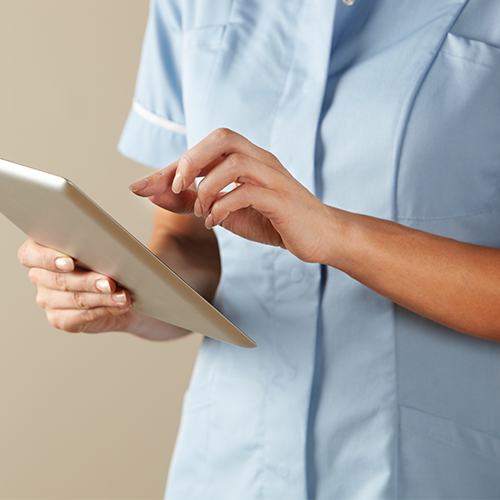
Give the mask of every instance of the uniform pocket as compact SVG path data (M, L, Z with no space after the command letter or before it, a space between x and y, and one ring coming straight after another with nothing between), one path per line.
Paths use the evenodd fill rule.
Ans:
M420 88L409 116L400 158L396 198L396 214L399 219L432 219L449 218L480 214L494 210L499 204L500 158L500 49L482 42L448 34L443 45Z
M400 416L398 490L400 499L500 499L500 439L447 419L435 416L409 407L400 406Z

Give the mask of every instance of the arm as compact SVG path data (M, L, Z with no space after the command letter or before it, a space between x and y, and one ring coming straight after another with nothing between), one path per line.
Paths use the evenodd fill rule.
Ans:
M130 296L126 290L117 289L116 284L108 277L95 273L75 269L74 261L67 256L29 240L20 248L18 257L21 263L30 269L30 279L38 287L37 302L46 312L48 320L54 327L71 332L96 333L114 331L128 332L151 340L167 340L186 335L188 331L133 311ZM156 217L151 245L152 251L159 253L159 257L168 261L179 274L208 298L213 297L219 277L219 262L217 244L214 235L205 230L194 217L169 214L163 210ZM203 256L199 256L199 251L203 252Z
M491 340L500 341L500 249L467 244L411 229L392 222L343 211L324 205L292 177L273 155L259 148L234 132L222 129L216 131L186 153L181 160L132 187L140 196L148 196L154 203L169 209L176 209L172 192L187 197L189 184L198 176L204 176L196 193L190 194L192 211L205 219L206 228L220 225L246 238L285 248L304 261L324 264L337 268L389 299L423 316L465 333ZM221 197L221 190L231 182L237 182L237 188Z
M500 341L500 249L469 244L408 228L393 222L341 211L332 208L332 230L330 248L335 249L324 263L336 267L380 294L416 313L461 332L490 340Z
M181 216L160 208L156 209L153 233L149 246L150 250L156 255L205 298L210 301L213 299L220 278L220 259L217 241L213 232L206 230L202 220L187 214Z

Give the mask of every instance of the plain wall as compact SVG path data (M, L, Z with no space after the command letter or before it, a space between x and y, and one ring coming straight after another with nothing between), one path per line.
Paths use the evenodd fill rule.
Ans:
M16 253L26 237L0 214L0 499L151 499L163 496L169 461L177 431L181 404L201 337L197 336L168 343L154 343L121 333L94 335L65 333L52 328L35 302L35 289L28 280L27 270L18 263ZM0 157L69 177L116 219L146 244L150 234L153 210L147 201L138 199L127 190L128 185L151 171L121 157L115 148L130 106L148 9L148 0L0 0Z

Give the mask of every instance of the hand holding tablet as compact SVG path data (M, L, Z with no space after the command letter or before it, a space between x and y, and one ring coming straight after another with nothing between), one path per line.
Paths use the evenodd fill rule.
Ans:
M37 255L46 261L49 250L42 250L40 246L56 249L61 253L50 253L55 272L58 264L69 267L52 274L63 276L60 271L70 271L70 288L77 283L81 288L72 300L80 301L83 310L92 310L99 296L97 309L101 309L108 322L117 324L121 321L134 322L136 327L144 329L153 322L165 322L177 327L171 331L171 336L180 336L185 330L194 331L227 342L244 347L255 347L254 343L142 245L68 180L60 177L6 161L0 159L0 211L40 245L28 242L24 250L27 265ZM41 283L46 290L40 296L39 301L45 300L44 294L60 293L64 291L44 286L52 279L45 268L45 273L40 270L32 271L32 279ZM92 269L94 274L79 270L71 272L72 261L65 256L70 256L76 261L78 268ZM56 297L62 307L68 298L60 295ZM123 293L126 300L117 306L115 299L123 298ZM99 290L99 286L104 287L107 302L103 300L103 290ZM107 309L117 314L105 314Z

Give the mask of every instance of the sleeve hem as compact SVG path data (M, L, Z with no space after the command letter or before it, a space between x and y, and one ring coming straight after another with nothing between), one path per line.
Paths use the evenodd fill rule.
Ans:
M177 133L185 135L187 131L185 126L162 117L154 113L145 107L136 100L133 100L133 110L143 119L161 128Z

